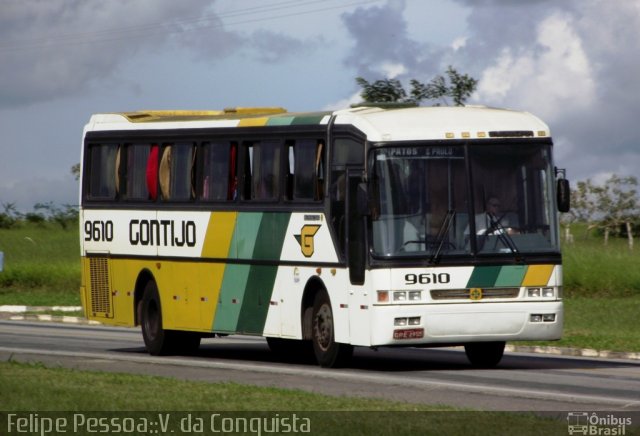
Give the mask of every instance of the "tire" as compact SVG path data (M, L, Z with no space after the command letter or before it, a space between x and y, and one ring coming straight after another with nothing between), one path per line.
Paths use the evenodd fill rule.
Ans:
M199 348L201 336L195 333L167 330L163 329L162 318L162 309L159 295L156 283L152 280L146 284L142 298L140 314L143 339L147 350L152 355L168 355L180 353L191 353Z
M322 291L317 294L314 301L312 316L312 341L314 353L317 361L320 366L330 368L343 366L350 362L353 352L353 346L335 342L333 314L329 298L326 292Z
M473 366L477 368L493 368L497 366L501 360L504 354L505 342L479 342L475 343L469 343L465 345L465 351L468 359Z

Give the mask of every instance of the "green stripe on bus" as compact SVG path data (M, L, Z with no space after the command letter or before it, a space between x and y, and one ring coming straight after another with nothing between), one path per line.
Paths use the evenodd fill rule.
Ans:
M256 242L258 238L258 233L262 219L263 213L259 212L254 212L248 213L242 212L238 214L234 237L231 244L237 248L237 259L252 259Z
M245 296L250 270L250 265L243 265L227 264L225 270L213 324L213 330L218 331L236 333L238 321ZM228 259L251 259L252 257L263 213L237 213L233 237L229 248Z
M292 125L300 125L319 124L326 114L317 114L319 115L297 116L295 117L291 124Z
M269 118L266 125L269 126L286 126L291 125L292 121L294 120L294 116L284 116L280 117L275 117Z
M263 332L270 303L278 267L267 265L251 265L244 293L244 297L237 327L237 332L246 333L260 334ZM252 259L278 261L280 258L285 237L291 214L287 213L264 213L257 234Z
M213 331L236 333L238 322L241 310L250 269L250 265L243 265L230 264L226 265L220 293L216 308L213 326Z
M485 287L493 287L500 273L501 267L499 266L491 266L489 267L475 267L467 284L466 288Z
M523 279L527 271L527 266L523 265L519 265L515 266L503 266L498 276L494 286L499 287L520 287Z

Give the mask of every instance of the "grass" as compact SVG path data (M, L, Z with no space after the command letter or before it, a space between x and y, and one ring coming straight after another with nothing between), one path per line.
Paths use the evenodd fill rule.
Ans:
M637 320L640 309L640 294L632 297L605 298L572 297L564 299L565 319L563 337L560 341L521 343L526 344L547 345L561 347L584 348L613 351L640 352L640 325Z
M13 229L0 229L0 251L4 251L4 271L0 273L0 304L39 305L80 305L79 289L80 283L79 239L77 226L66 231L53 224L26 224L19 228Z
M563 245L564 282L565 296L570 297L616 298L632 297L640 295L640 244L633 250L629 250L626 239L618 238L612 238L606 246L603 243L603 238L592 235L585 236L584 230L578 227L575 232L575 243Z
M215 383L197 382L150 376L82 371L3 361L0 365L0 383L4 393L0 398L0 411L36 411L42 417L49 416L46 411L56 411L55 416L61 416L60 412L69 411L77 412L88 411L93 416L99 416L101 411L127 411L121 416L141 416L140 412L129 411L170 411L176 431L180 430L179 421L192 414L192 424L196 423L198 417L205 417L205 430L209 430L209 417L215 412L253 412L240 416L288 417L290 411L301 417L309 417L311 434L361 435L376 434L445 434L478 435L482 434L511 435L516 428L518 434L565 434L567 426L565 422L538 417L530 414L459 410L444 406L432 406L353 397L336 397L295 390L251 386L232 383ZM200 411L190 414L179 412Z

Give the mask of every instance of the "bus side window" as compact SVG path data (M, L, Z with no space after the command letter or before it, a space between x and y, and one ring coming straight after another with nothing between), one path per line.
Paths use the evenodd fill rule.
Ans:
M192 143L177 143L164 146L159 168L159 178L162 200L170 200L186 201L192 199L193 187L192 180L193 182L194 158L195 158L194 147Z
M262 141L262 142L250 144L245 147L245 174L243 199L274 201L279 198L280 159L281 149L281 143L278 141Z
M149 200L150 194L148 184L153 184L153 169L150 157L152 148L149 144L128 144L121 150L119 174L120 186L119 192L125 200ZM149 170L149 180L147 180L147 170Z
M321 183L320 179L322 168L322 142L312 139L302 139L289 144L288 151L289 164L287 182L287 199L308 201L321 199L322 196L320 187Z
M117 182L117 157L119 145L115 144L91 144L89 147L89 159L88 166L85 170L85 175L88 181L88 189L87 194L88 198L92 199L111 200L116 198L117 192L116 186Z
M200 198L209 201L218 201L233 200L235 197L235 192L231 192L231 188L230 184L232 175L235 179L235 155L236 145L223 142L205 142L202 147L203 169L202 189Z
M341 253L344 254L344 242L346 237L345 208L347 183L346 178L346 171L348 166L353 166L361 167L364 163L364 141L359 141L349 138L336 138L333 142L333 147L331 161L331 185L330 189L331 209L331 222L338 239Z

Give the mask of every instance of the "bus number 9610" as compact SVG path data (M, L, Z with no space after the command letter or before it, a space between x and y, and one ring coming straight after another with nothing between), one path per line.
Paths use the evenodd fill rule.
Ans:
M405 274L405 280L406 284L410 285L417 284L445 284L450 282L450 273L423 273L421 274Z
M109 242L113 240L113 222L109 220L105 221L95 220L97 221L86 221L84 224L84 231L85 235L84 240L86 241L105 242Z

